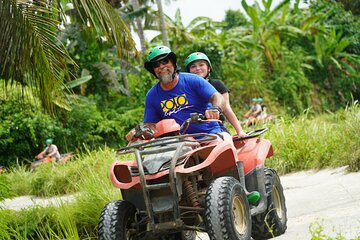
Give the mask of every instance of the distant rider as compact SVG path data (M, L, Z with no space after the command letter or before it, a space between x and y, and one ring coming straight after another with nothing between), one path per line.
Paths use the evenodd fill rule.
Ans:
M252 105L250 109L244 116L244 117L248 119L248 124L246 125L250 126L255 124L258 116L260 115L262 110L261 106L258 102L258 100L257 98L253 98L252 101Z
M42 152L37 155L37 159L41 159L46 157L50 157L55 159L57 162L60 158L60 154L56 145L54 144L53 143L53 139L49 139L51 138L47 139L46 140L45 142L47 146L46 147Z

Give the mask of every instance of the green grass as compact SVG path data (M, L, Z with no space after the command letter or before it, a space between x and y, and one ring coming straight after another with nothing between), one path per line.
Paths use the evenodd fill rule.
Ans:
M18 212L9 210L4 210L0 211L0 236L6 239L97 239L97 225L99 216L102 209L109 201L116 199L121 199L121 195L118 189L114 188L109 179L109 171L111 163L116 159L114 150L109 149L101 149L97 151L85 153L72 162L70 162L64 166L48 165L44 165L34 172L30 173L23 168L19 167L4 175L9 182L13 182L15 178L24 181L25 179L31 183L25 187L20 187L20 183L9 184L19 193L36 193L41 196L50 196L64 193L68 194L77 193L75 202L67 204L60 204L60 207L54 207L38 208Z
M324 230L323 225L317 222L313 222L315 223L311 223L309 227L309 231L312 237L311 236L311 240L360 240L360 235L356 236L353 238L349 239L344 237L341 233L337 232L333 233L335 234L335 236L331 236L325 233L324 234Z
M267 163L268 166L275 168L278 172L282 174L295 171L313 169L320 169L326 167L330 167L349 166L349 171L358 171L360 167L360 106L356 104L350 108L335 113L330 113L315 117L311 117L306 113L295 119L288 119L282 118L273 124L269 125L270 132L263 136L271 141L274 149L274 155Z
M6 175L0 175L0 201L4 200L4 199L16 196L16 195L10 187L10 183L8 179L4 176Z
M33 172L22 166L18 166L11 169L4 177L10 185L9 188L18 195L33 195L45 197L75 193L81 191L81 184L84 180L84 179L96 177L105 179L109 182L107 175L109 171L111 163L116 159L115 152L112 150L107 148L105 149L99 149L98 151L88 152L77 156L65 165L45 164L40 166Z
M110 201L122 198L119 190L113 187L109 179L109 167L116 158L114 150L106 148L90 152L85 152L63 166L49 164L40 167L34 172L30 173L25 167L19 166L9 170L1 176L0 194L3 198L16 195L25 195L50 196L76 193L76 202L62 204L58 207L35 208L17 212L9 210L0 210L0 236L5 239L97 239L97 223L102 208ZM360 109L356 103L352 107L336 113L330 113L314 117L310 117L309 113L305 113L297 119L289 119L283 118L268 126L270 130L263 136L272 142L275 154L266 164L283 173L314 168L333 167L348 165L352 171L358 171L360 167L360 139L359 135L360 129ZM313 240L326 239L331 239L323 233L321 228L312 229ZM343 238L333 238L339 240Z

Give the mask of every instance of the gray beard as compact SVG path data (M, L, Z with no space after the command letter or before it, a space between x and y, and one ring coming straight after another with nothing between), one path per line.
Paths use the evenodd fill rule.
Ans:
M170 72L169 74L158 76L159 79L161 83L166 84L167 84L173 81L172 75Z

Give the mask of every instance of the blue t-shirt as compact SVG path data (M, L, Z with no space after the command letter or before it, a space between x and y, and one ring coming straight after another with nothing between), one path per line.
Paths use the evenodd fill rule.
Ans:
M180 125L190 117L190 113L199 113L204 115L206 110L212 106L209 102L210 97L217 91L213 86L202 78L194 74L181 72L179 74L179 80L177 84L173 89L166 91L162 89L159 83L153 86L149 91L146 96L144 119L144 123L156 123L163 119L174 119ZM196 124L191 124L186 133L214 133L221 132L221 128L217 122L206 122L208 123Z

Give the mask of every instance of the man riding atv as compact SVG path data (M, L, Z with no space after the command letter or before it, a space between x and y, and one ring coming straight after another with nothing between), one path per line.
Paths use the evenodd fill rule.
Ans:
M134 154L136 160L119 160L114 162L110 168L110 177L112 184L120 190L119 199L110 202L104 206L99 218L98 231L98 240L195 240L197 231L206 232L211 240L233 240L268 239L285 233L287 221L285 199L281 182L275 170L265 167L265 160L273 155L272 145L268 139L257 138L268 129L254 130L243 137L235 136L221 132L218 121L223 106L221 95L207 82L195 75L177 72L176 55L167 47L162 46L151 49L144 67L160 80L147 94L144 120L145 126L140 124L126 137L129 141L128 146L118 150L118 154Z
M40 153L35 157L39 160L47 157L51 158L56 161L60 159L60 154L58 150L58 147L54 144L53 143L53 139L49 138L50 139L46 139L45 144L46 142L46 148Z
M54 143L53 145L53 139L49 138L50 139L46 139L45 144L46 144L46 148L35 157L36 161L32 163L30 169L33 170L37 167L42 164L49 163L58 163L62 164L67 162L68 161L73 157L73 153L60 154L58 148Z

